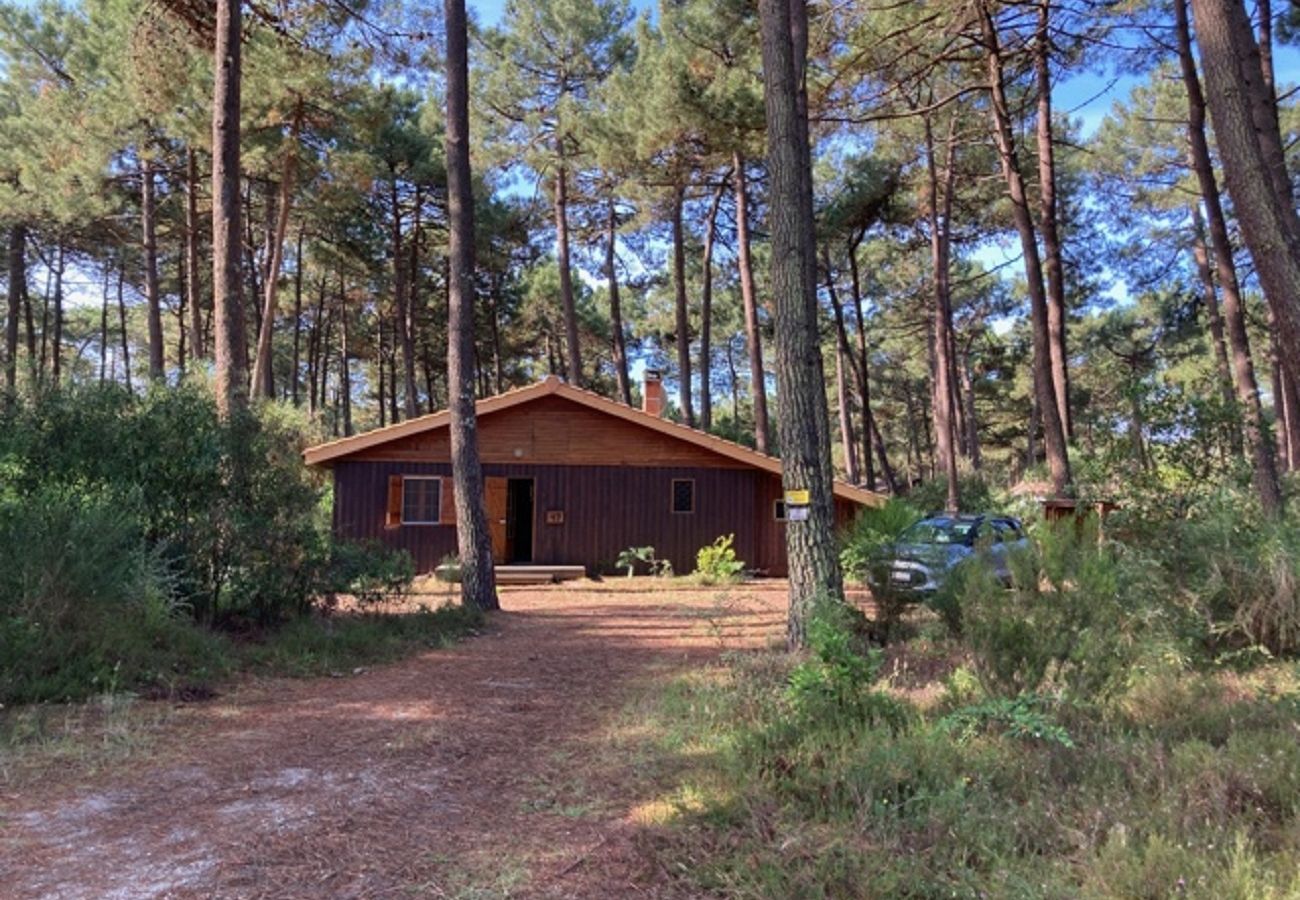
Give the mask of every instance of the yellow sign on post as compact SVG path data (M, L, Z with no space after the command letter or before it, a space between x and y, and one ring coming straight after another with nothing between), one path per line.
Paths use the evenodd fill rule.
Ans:
M797 490L786 490L784 496L785 503L789 506L804 506L810 504L810 491L806 489L801 489Z

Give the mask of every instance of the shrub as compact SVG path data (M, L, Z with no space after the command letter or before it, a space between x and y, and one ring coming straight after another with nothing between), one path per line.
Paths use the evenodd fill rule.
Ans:
M1005 737L1016 739L1030 738L1055 743L1065 747L1073 747L1074 743L1067 732L1052 716L1044 699L1033 694L1024 694L1014 698L995 698L981 704L961 708L941 719L938 724L940 729L954 735L960 740L968 740L977 735L992 730L1000 733Z
M1119 685L1143 654L1155 652L1167 638L1166 589L1155 566L1122 545L1099 542L1095 524L1078 529L1068 524L1041 527L1032 534L1028 548L1010 554L1011 584L1004 586L984 560L976 557L959 567L962 571L949 598L959 609L962 630L973 656L974 669L989 694L1012 698L1049 687L1077 699L1099 699Z
M977 513L989 511L994 505L994 498L989 484L980 473L964 473L958 477L958 499L960 512ZM930 512L944 509L946 505L947 481L943 478L933 478L911 488L906 495L907 502L914 508L926 512Z
M1169 577L1190 609L1208 626L1211 647L1217 652L1232 651L1251 646L1262 646L1274 655L1293 655L1300 651L1300 523L1293 513L1273 522L1264 517L1252 499L1233 491L1222 491L1189 506L1182 518L1159 523L1141 535L1158 555Z
M814 606L807 627L807 646L811 657L792 670L788 695L797 719L823 727L834 727L846 721L851 725L863 723L888 725L892 728L902 728L906 719L903 707L894 699L876 690L876 683L884 660L883 651L866 645L867 623L859 611L842 603L822 601Z
M841 536L841 564L846 578L860 582L865 580L869 563L882 548L896 540L903 531L922 518L921 513L908 502L892 498L882 506L863 509Z
M184 604L202 621L247 617L265 625L305 611L329 558L327 521L321 517L321 486L300 462L308 428L296 412L270 404L226 422L218 416L212 395L202 387L188 385L175 388L157 387L141 398L113 385L52 392L0 409L0 471L4 471L5 497L21 500L47 490L73 489L93 491L130 518L146 548L158 556L168 572L171 600Z
M300 452L310 430L297 412L271 403L224 422L205 388L189 385L135 395L113 386L56 391L0 406L0 698L12 700L62 699L184 678L203 679L230 664L231 643L193 621L264 635L271 629L304 616L320 593L349 591L365 603L404 589L412 577L410 557L376 546L331 546L325 496L318 478L302 465Z
M716 538L715 542L700 549L697 554L695 574L701 582L706 584L729 583L738 579L744 570L745 563L738 559L733 546L734 533Z
M353 595L362 607L388 599L399 598L408 591L415 576L414 560L406 550L391 548L381 542L372 540L360 542L339 541L332 546L329 566L326 575L325 592L332 594L342 593Z
M630 547L620 552L616 560L617 567L626 569L626 574L629 578L633 576L638 564L644 564L652 576L669 577L673 576L673 568L670 561L656 558L654 546L644 546L642 547Z
M170 581L158 553L146 548L133 512L103 493L51 487L26 496L20 501L0 500L0 661L0 702L59 701L186 676L211 674L225 666L216 640L188 625L170 598Z

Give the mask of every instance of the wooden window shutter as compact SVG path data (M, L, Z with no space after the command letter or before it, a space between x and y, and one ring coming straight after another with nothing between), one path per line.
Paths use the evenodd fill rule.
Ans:
M442 477L441 482L440 512L439 519L440 524L455 524L457 520L454 498L453 479L449 477Z
M390 529L400 527L402 520L403 492L403 479L401 475L390 475L388 481L386 514L385 519L385 528Z

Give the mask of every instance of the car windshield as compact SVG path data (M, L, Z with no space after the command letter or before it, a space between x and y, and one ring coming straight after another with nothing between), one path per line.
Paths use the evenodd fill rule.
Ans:
M951 519L926 519L915 524L903 532L900 539L903 543L918 544L963 544L968 543L976 526L977 522Z

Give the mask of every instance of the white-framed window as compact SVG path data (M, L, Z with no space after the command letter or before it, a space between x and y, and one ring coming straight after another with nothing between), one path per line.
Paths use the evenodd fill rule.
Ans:
M689 514L695 512L695 479L673 479L671 489L671 511L675 514Z
M439 525L442 495L442 479L438 476L402 476L402 510L401 521L403 525Z

